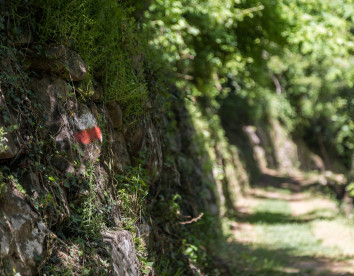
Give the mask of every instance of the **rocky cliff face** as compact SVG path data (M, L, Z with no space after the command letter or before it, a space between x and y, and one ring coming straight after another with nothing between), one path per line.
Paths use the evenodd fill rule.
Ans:
M138 252L136 238L141 240L138 244L155 248L157 253L164 250L175 251L174 246L181 246L182 239L173 237L172 231L180 231L177 222L184 218L202 217L201 211L206 211L218 216L218 207L216 191L206 185L206 178L213 184L215 175L204 176L202 172L203 157L198 155L193 139L194 129L181 99L172 103L173 115L168 121L158 105L158 98L154 101L150 99L146 103L144 116L136 123L128 125L123 123L123 112L118 101L107 101L103 99L104 90L99 83L87 85L87 66L79 54L62 45L47 45L41 55L28 56L23 64L13 60L3 60L5 66L2 72L9 77L18 77L21 83L20 88L11 94L8 90L13 89L12 84L1 85L1 128L3 132L2 140L1 164L6 168L1 176L0 206L1 214L0 228L1 238L1 274L7 274L14 270L22 275L33 275L53 270L60 261L62 267L67 268L70 262L76 262L72 247L68 252L73 236L86 236L86 242L98 234L103 253L96 254L107 261L102 270L115 275L140 275L144 268L141 261L144 253ZM186 197L181 209L171 210L162 210L164 197L170 197L174 192ZM149 204L158 211L157 215L139 214L144 207L137 204ZM151 203L137 202L140 189L151 199ZM119 185L137 185L132 195L124 194L124 187ZM85 266L76 263L72 273L77 274ZM129 218L135 231L126 231ZM103 227L96 225L101 223L104 215L106 220ZM159 238L172 244L160 244ZM168 131L172 122L176 125ZM148 216L154 221L146 222ZM135 174L138 169L141 174Z
M96 197L104 197L103 193L109 188L109 175L106 171L105 166L99 162L104 144L111 152L115 168L122 173L130 163L130 156L125 141L131 142L126 134L124 138L123 129L118 129L122 124L121 116L122 112L118 103L112 102L105 104L101 103L96 91L93 96L95 100L78 101L77 97L80 81L84 80L87 72L87 68L84 62L78 54L61 45L47 47L44 57L31 58L26 68L30 77L26 82L33 95L30 105L36 105L39 112L34 118L38 121L33 124L43 124L43 128L46 134L34 133L28 128L28 135L36 135L37 140L46 138L51 140L53 152L41 153L51 155L51 159L48 165L53 167L57 177L68 175L79 177L87 172L88 167L92 168L91 172L95 177L94 181L97 191ZM33 206L34 202L41 197L51 183L46 183L44 178L49 177L34 169L21 175L17 182L10 183L2 177L4 183L0 202L2 219L1 224L1 255L2 273L9 272L13 268L22 275L32 275L37 273L53 248L49 246L48 241L56 235L49 229L51 225L60 221L71 215L70 206L72 202L69 197L70 192L65 184L57 183L57 188L60 195L54 195L51 199L63 207L62 212L55 218L45 218L39 209ZM25 153L23 147L29 147L28 138L20 130L12 133L8 132L8 126L15 125L22 127L20 118L21 110L15 111L3 100L2 105L3 118L12 118L8 123L2 120L1 127L6 133L3 140L4 150L1 155L2 163L7 165L12 163L21 166L21 159ZM113 253L116 264L114 270L117 275L125 275L122 271L130 271L130 275L139 275L139 265L135 252L132 236L129 232L121 232L117 231L106 235L113 252L123 252L123 254ZM136 151L149 146L155 149L149 160L147 167L158 175L161 170L161 147L154 126L151 124L140 131L140 135L135 135L133 143L138 144ZM1 97L6 100L8 91L2 86ZM135 268L130 264L135 262ZM55 177L50 175L48 180ZM105 133L101 133L104 126Z

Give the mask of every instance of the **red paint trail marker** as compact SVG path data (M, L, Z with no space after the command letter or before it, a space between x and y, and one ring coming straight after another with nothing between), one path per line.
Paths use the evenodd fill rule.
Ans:
M75 132L74 134L75 140L83 144L90 144L95 141L99 139L102 143L102 134L100 128L97 126L94 127L94 128L83 130L79 132Z
M74 125L80 130L76 132L75 131L74 136L77 142L88 145L97 140L101 141L102 143L102 133L94 117L91 113L85 113L76 119L75 117Z

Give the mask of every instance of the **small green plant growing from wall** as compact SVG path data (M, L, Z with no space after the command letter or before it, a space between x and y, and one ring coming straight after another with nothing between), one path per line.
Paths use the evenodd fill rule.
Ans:
M95 169L93 164L89 164L85 171L85 177L87 178L87 182L88 194L85 200L82 205L82 219L81 226L86 230L89 235L94 235L98 234L105 228L104 217L104 213L100 209L101 207L98 201L97 188L98 190L97 183L97 177L95 174Z
M8 148L8 146L6 144L7 140L8 141L6 137L5 138L6 132L4 128L5 127L0 127L0 153L1 153L5 152Z

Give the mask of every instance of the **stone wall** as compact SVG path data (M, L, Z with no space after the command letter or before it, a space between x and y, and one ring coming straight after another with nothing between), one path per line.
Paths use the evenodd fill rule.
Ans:
M63 251L56 232L57 226L66 221L72 214L72 208L83 196L87 196L90 191L72 187L63 181L69 177L79 179L86 176L88 171L92 174L95 200L116 202L110 206L112 221L110 228L101 233L107 251L110 255L111 270L114 275L140 275L141 268L137 256L133 234L122 229L122 220L119 206L121 202L114 191L113 180L116 174L124 175L129 168L143 165L149 176L150 193L156 196L154 200L162 199L161 189L168 189L171 194L179 193L185 197L181 208L181 212L176 219L182 221L186 217L196 217L206 210L217 217L219 213L218 200L212 186L216 183L211 173L203 174L202 167L209 157L199 155L193 142L193 136L195 131L181 99L174 102L171 108L174 114L169 120L177 124L173 130L166 131L169 124L157 103L150 99L146 103L144 116L133 124L123 124L124 113L118 101L106 101L103 96L105 90L99 85L87 84L87 66L79 54L62 45L50 45L45 47L43 55L28 56L23 65L17 64L30 77L25 81L26 87L32 94L31 105L35 107L36 113L31 115L36 121L31 124L35 126L41 126L42 133L32 132L18 114L4 100L0 101L1 109L11 115L9 120L0 120L0 125L5 132L2 140L4 146L0 155L0 163L12 168L28 157L44 170L30 169L20 175L18 179L5 183L0 190L0 235L1 239L0 274L7 274L14 269L22 275L37 275L51 256L61 255L63 260L70 257ZM178 244L183 242L161 228L156 221L154 233L155 244L151 244L151 249L155 246L157 251L170 250L171 246L167 244L165 248L158 245L162 237ZM26 156L30 151L23 150L30 144L32 134L38 143L45 138L48 152L38 152L38 156ZM146 244L150 243L151 228L142 217L134 224ZM237 185L237 179L230 166L227 170L229 178ZM14 125L19 125L20 131L7 131ZM0 99L4 99L7 91L1 90ZM54 210L50 208L51 203L58 207ZM176 223L172 222L172 227L176 227ZM40 158L46 158L45 162Z
M53 45L47 47L43 56L32 57L26 64L26 69L30 78L28 85L34 95L34 100L31 104L37 105L41 114L38 118L38 124L43 123L46 130L54 143L55 153L52 157L51 164L57 171L59 175L72 174L80 176L89 164L94 164L94 174L104 176L94 180L101 193L108 190L109 183L103 156L109 153L102 148L109 149L116 170L122 172L131 164L131 157L148 148L152 154L148 156L147 169L153 174L152 181L160 176L162 165L162 155L159 134L151 120L147 117L142 126L133 131L122 128L122 110L117 102L104 103L97 88L91 87L93 91L91 98L85 101L78 101L78 88L85 79L87 72L87 67L81 57L75 52L61 45ZM0 203L1 218L0 223L1 251L0 259L1 275L8 273L14 269L22 275L33 275L37 274L45 261L50 255L52 249L50 241L56 239L56 235L50 231L43 218L33 206L32 198L36 198L44 192L43 176L34 171L20 177L20 186L5 182L1 192ZM112 259L115 275L140 275L140 270L131 233L117 231L104 233L112 252ZM5 132L3 140L3 149L0 155L1 163L14 162L17 155L21 156L20 148L27 145L20 138L16 137L16 132L11 133L7 131L7 127L14 124L21 125L21 121L5 102L1 101L2 109L10 110L11 118L9 122L0 121L0 125ZM68 189L60 185L61 196L59 204L64 206L65 213L61 214L61 221L70 214ZM0 99L4 99L4 94L8 92L2 90ZM25 191L20 191L18 187L24 187ZM130 263L136 263L133 269ZM106 133L103 133L102 122Z

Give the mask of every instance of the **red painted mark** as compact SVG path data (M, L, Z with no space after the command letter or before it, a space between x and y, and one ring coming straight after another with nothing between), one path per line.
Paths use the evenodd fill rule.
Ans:
M83 144L90 144L95 141L98 140L102 141L102 134L100 128L97 126L94 127L89 129L86 129L79 132L74 133L75 140Z

